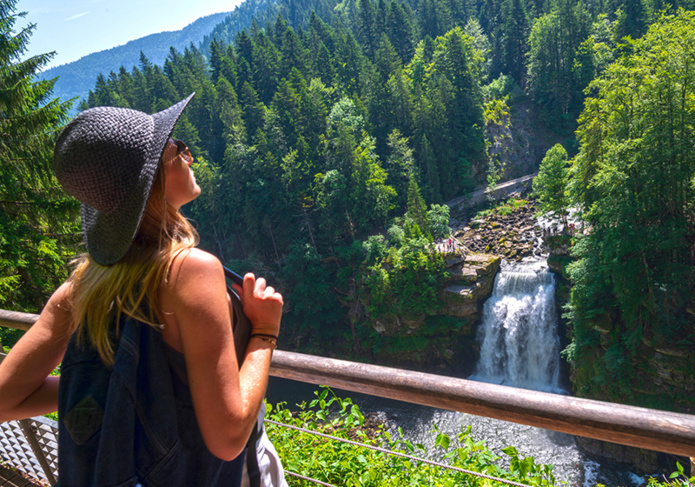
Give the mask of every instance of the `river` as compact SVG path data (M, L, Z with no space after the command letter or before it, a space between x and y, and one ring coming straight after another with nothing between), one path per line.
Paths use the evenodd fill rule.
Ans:
M475 372L469 379L561 394L569 394L563 385L568 381L562 377L557 311L554 298L555 278L548 270L544 259L535 258L523 263L510 264L504 263L496 279L493 293L486 303L480 326L481 356ZM639 486L644 480L622 466L587 456L577 448L574 436L468 414L436 409L342 391L335 391L340 397L351 397L364 413L375 412L390 424L401 427L409 440L423 444L435 456L433 425L453 437L466 425L471 425L473 440L484 439L491 450L503 457L502 448L513 444L523 456L532 456L540 463L553 464L557 482L565 481L570 486L595 486L598 482L607 486ZM285 401L290 405L312 398L315 386L272 378L267 396L271 403Z

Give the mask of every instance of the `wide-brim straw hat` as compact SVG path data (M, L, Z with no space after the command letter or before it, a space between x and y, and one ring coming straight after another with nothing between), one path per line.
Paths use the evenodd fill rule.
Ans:
M113 107L96 107L81 112L64 128L58 138L54 153L54 168L57 179L66 191L81 202L82 229L87 249L93 260L102 265L112 265L125 255L133 240L140 224L165 147L182 112L194 95L190 94L187 98L164 110L152 115L136 110Z

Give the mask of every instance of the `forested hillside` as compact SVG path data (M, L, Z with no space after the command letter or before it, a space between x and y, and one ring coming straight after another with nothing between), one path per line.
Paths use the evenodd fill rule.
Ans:
M412 1L280 2L241 32L230 22L219 25L204 48L171 49L162 66L142 56L137 67L100 75L84 106L118 105L154 112L197 92L174 134L189 144L196 159L194 170L204 193L185 211L198 224L203 246L239 272L250 270L265 275L284 292L287 311L281 339L285 348L374 360L392 356L416 360L432 336L444 337L459 324L431 312L442 304L437 290L444 273L444 261L432 248L433 239L448 235L449 210L442 202L505 176L517 143L514 123L524 105L565 147L548 155L560 180L560 206L574 205L584 219L583 232L573 236L572 293L567 313L571 343L565 355L572 363L578 392L594 397L683 409L690 407L692 395L668 386L664 400L648 399L638 385L661 372L652 355L680 358L678 374L692 372L693 310L693 124L692 42L695 30L689 0L667 5L657 0L611 0L582 3L569 0L428 0ZM388 335L381 331L380 319L395 316L401 328ZM414 331L408 324L424 315L424 326Z

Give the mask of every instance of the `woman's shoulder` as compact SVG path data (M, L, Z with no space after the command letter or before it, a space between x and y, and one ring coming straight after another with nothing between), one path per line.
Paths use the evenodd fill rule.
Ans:
M57 288L49 299L49 303L59 306L64 307L69 307L70 302L72 293L73 285L71 280L66 280Z
M201 249L194 247L183 251L175 257L173 264L186 269L208 268L212 269L217 268L222 269L222 265L219 259L214 255Z
M224 276L223 267L220 261L216 256L198 248L191 248L182 252L173 260L169 274L168 285L173 288L179 288L178 284L190 284L203 279L207 281L212 280L219 280L224 282Z

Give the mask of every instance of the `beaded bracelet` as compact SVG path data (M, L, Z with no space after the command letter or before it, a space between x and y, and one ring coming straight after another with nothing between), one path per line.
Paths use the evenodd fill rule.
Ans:
M279 338L273 335L265 334L252 334L251 337L252 338L256 337L271 344L273 348L273 350L277 348L277 339Z

